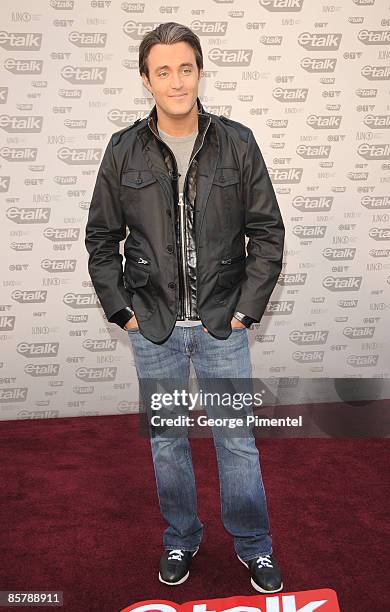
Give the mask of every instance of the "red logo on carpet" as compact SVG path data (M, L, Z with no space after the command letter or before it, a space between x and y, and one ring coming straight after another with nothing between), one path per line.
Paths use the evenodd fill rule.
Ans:
M121 612L313 612L319 610L319 612L340 612L336 592L331 589L317 589L315 590L269 595L237 596L225 598L191 601L181 604L166 600L147 600L135 603L121 610Z

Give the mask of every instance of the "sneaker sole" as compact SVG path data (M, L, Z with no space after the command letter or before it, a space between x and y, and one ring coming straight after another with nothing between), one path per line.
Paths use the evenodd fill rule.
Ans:
M281 582L281 584L279 588L272 590L268 590L261 588L251 577L251 583L255 590L262 593L266 594L270 594L278 592L282 590L283 588L283 582ZM237 554L238 559L249 569L249 565L242 559Z
M189 570L186 575L178 581L174 582L169 582L162 579L160 572L159 573L159 581L165 584L170 586L174 586L179 585L185 582L189 576L189 572L190 574ZM199 546L193 553L192 558L196 555L199 550Z
M189 576L189 570L186 575L183 578L176 582L168 582L162 579L160 572L159 573L159 581L165 584L170 586L174 586L179 585L185 582Z

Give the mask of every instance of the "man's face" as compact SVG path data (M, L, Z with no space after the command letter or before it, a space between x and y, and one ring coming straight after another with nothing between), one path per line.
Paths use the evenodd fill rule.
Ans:
M197 67L194 52L191 46L185 42L180 42L171 45L157 44L152 47L148 55L149 81L145 75L141 75L145 85L153 95L157 108L172 117L186 116L196 103L200 74Z

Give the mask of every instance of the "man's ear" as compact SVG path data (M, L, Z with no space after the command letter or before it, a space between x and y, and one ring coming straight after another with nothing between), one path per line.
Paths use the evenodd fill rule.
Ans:
M151 87L147 76L144 73L141 75L144 85L152 95Z

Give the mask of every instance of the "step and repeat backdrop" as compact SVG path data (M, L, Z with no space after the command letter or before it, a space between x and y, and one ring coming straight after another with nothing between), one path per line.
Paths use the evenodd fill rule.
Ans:
M204 56L204 69L198 94L206 110L244 123L253 130L272 179L286 226L284 267L262 320L249 331L254 376L283 381L283 388L293 391L300 379L388 379L390 370L390 61L390 3L377 0L348 0L334 3L317 0L200 0L196 3L120 2L105 0L8 1L1 3L0 53L1 57L0 104L1 279L0 320L1 347L0 392L0 420L127 413L139 411L137 375L127 333L106 321L88 274L84 235L89 205L100 160L111 134L148 115L154 102L138 74L138 48L142 36L162 22L175 21L188 25L200 38Z

